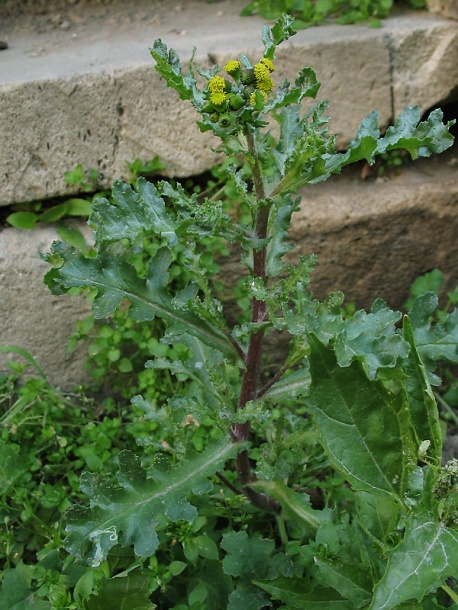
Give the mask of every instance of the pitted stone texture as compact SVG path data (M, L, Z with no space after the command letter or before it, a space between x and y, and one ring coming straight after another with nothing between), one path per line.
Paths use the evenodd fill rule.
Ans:
M448 163L439 157L417 161L397 175L386 180L361 181L359 176L346 173L325 183L303 189L301 208L292 225L292 237L297 243L297 253L308 252L317 254L318 262L313 278L312 290L322 298L332 291L341 290L345 293L347 301L354 301L358 307L369 308L376 298L381 297L393 308L400 308L408 296L409 286L416 277L436 267L444 273L445 279L444 291L453 289L458 283L458 269L456 263L458 259L458 192L457 169L458 157L456 153L447 155Z
M16 346L29 351L36 360L52 383L66 389L70 389L87 378L87 372L84 368L86 353L82 346L71 352L66 349L69 338L74 331L76 320L85 318L90 313L90 308L84 296L53 296L43 282L43 276L51 266L39 258L38 252L48 250L53 240L59 239L56 230L50 227L29 231L10 228L0 231L0 344ZM17 354L0 352L0 371L7 371L6 361L24 361Z
M76 190L65 183L64 173L80 163L86 168L98 168L103 174L102 186L108 186L114 179L129 176L125 162L138 158L147 161L157 154L167 166L167 174L180 177L201 173L210 168L219 158L209 147L218 147L219 141L208 133L200 134L195 122L197 116L190 104L179 100L176 92L167 88L154 67L148 48L158 36L177 51L185 67L194 46L198 49L196 60L203 68L243 52L256 60L263 51L259 33L266 22L257 17L243 18L238 14L246 0L227 0L213 4L197 0L186 0L179 12L162 3L152 3L150 10L154 18L137 19L126 3L114 3L118 7L126 6L126 22L120 27L98 21L92 28L90 20L80 32L77 20L69 30L56 30L44 36L18 31L0 32L8 40L9 48L0 54L0 141L5 144L0 148L0 205L72 193ZM382 129L390 122L394 108L396 115L406 105L417 102L424 110L446 98L458 83L456 55L458 24L432 15L409 13L408 17L385 20L381 29L372 29L366 24L351 26L322 26L301 31L278 50L277 82L284 77L294 79L302 65L312 65L323 85L319 96L331 99L332 131L340 135L339 145L343 146L354 137L357 125L372 109L380 112ZM156 6L163 7L160 16L155 22Z
M423 112L434 106L458 99L458 22L444 19L433 23L425 27L428 22L426 16L414 20L405 17L392 20L392 27L388 33L392 59L393 87L393 109L396 117L406 106L414 104L419 105Z
M437 13L449 18L458 19L458 0L427 0L427 5L429 10L435 13Z

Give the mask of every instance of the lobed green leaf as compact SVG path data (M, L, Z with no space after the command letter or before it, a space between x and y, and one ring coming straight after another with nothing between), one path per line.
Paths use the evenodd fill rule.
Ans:
M98 291L93 304L94 316L100 318L108 316L119 306L123 298L127 298L131 303L129 314L132 318L141 321L153 320L157 314L169 324L169 332L178 335L187 332L231 358L240 358L239 354L225 334L219 329L189 310L184 302L168 293L165 289L168 283L168 268L171 262L171 256L168 250L164 248L160 249L151 262L148 277L144 278L138 277L134 268L125 259L124 250L118 251L117 244L102 246L95 258L87 258L73 248L59 242L54 242L50 254L43 255L44 260L51 260L57 254L63 262L61 267L52 269L45 275L45 282L53 293L60 295L72 288L92 288ZM188 291L187 297L192 299L192 294Z
M100 244L110 243L124 239L128 239L132 244L139 236L149 234L160 235L164 237L170 247L176 246L178 242L176 231L178 227L177 221L167 212L164 201L153 184L141 177L136 182L137 192L129 185L119 180L112 185L112 203L105 198L95 199L93 211L87 223L95 230L96 242Z
M181 99L186 100L190 100L192 104L200 109L204 103L204 94L198 89L196 80L192 70L193 56L189 64L189 73L183 76L180 59L177 54L173 49L167 50L167 46L158 38L150 49L151 56L156 60L156 70L163 76L167 83L167 86L174 88L178 93Z
M458 532L445 527L442 523L432 520L428 514L414 515L405 521L406 532L402 542L394 549L388 552L388 566L383 577L375 588L372 603L369 610L390 610L405 601L412 599L420 601L427 592L436 590L440 585L445 583L447 577L458 575Z
M197 509L188 500L190 495L211 488L207 478L223 467L225 462L245 447L225 439L208 447L205 453L190 455L176 467L163 472L156 467L148 476L139 459L129 451L120 452L119 459L118 486L112 485L98 474L84 473L81 478L81 489L90 498L91 508L77 505L70 508L66 515L66 526L67 536L64 542L66 549L81 561L97 566L106 558L110 549L119 544L125 546L133 545L135 554L144 558L154 554L159 543L157 531L166 527L169 522L192 521L197 517Z

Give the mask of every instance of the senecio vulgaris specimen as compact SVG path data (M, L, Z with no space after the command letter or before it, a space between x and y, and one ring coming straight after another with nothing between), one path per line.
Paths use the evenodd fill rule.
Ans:
M183 100L188 100L202 116L197 125L218 137L227 156L243 158L250 167L250 179L234 164L227 170L234 187L250 212L250 223L241 223L225 212L222 201L210 197L203 200L163 181L154 186L140 177L133 188L119 181L113 185L111 200L100 198L89 221L95 232L96 248L90 257L60 242L44 257L55 266L45 278L54 295L76 288L93 288L95 317L108 316L127 297L132 318L145 321L160 316L168 326L164 342L186 344L190 355L186 361L150 360L145 366L165 369L189 377L188 389L168 402L176 420L209 418L222 433L200 452L186 451L178 462L145 469L130 451L119 455L119 486L109 486L99 475L83 474L82 488L91 500L91 507L76 506L68 511L66 549L79 559L98 566L115 545L132 546L138 558L152 557L164 542L164 533L178 521L195 521L204 502L210 503L215 474L232 492L242 494L266 520L266 512L278 529L277 546L268 574L256 572L256 558L244 572L229 566L227 559L239 553L264 553L246 531L223 533L216 553L228 553L219 570L233 579L227 608L264 607L280 599L286 608L316 608L312 604L340 602L339 608L391 609L408 600L434 596L439 587L454 597L445 579L458 572L458 512L455 483L441 474L442 440L437 407L431 385L438 359L458 362L457 348L443 338L457 332L458 316L453 312L443 324L431 325L432 297L418 299L407 317L391 310L378 299L369 313L360 311L348 319L342 315L343 294L334 292L324 303L313 298L308 285L315 258L306 255L287 267L283 257L294 248L288 236L292 215L299 207L298 188L325 180L348 164L364 159L372 164L378 154L405 148L414 159L442 152L454 141L438 109L422 123L418 107L408 107L382 137L376 111L365 118L345 153L335 150L335 137L327 133L326 101L302 110L303 100L316 97L320 85L312 68L303 68L293 84L285 80L276 89L273 79L276 46L294 34L292 18L284 16L263 32L264 54L253 66L244 54L208 71L196 68L193 57L185 74L177 54L158 39L151 50L158 71ZM251 320L229 329L210 281L200 265L199 241L204 237L217 237L240 245L247 274L244 289L251 302ZM306 457L311 437L323 447L330 467L349 485L355 517L339 512L339 507L312 508L307 491ZM287 332L291 338L287 359L267 381L261 375L266 333ZM139 275L128 257L146 236L161 242L146 275ZM190 279L185 287L176 292L168 274L174 248L182 245ZM268 116L279 124L279 136L275 139L268 129ZM137 396L134 403L148 412L147 400ZM436 494L438 477L450 482ZM358 544L359 552L348 555L353 544ZM200 88L194 70L206 83Z

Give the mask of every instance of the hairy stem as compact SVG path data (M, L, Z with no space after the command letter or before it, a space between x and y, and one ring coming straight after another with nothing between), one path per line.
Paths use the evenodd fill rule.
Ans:
M238 406L242 410L247 402L256 399L260 374L264 335L264 330L261 329L251 333L246 358L246 369L243 376ZM247 137L249 157L252 169L254 188L258 204L255 220L255 236L261 240L267 238L267 231L270 207L265 201L265 193L261 170L256 151L254 137L252 132L247 132ZM277 512L281 509L275 499L246 487L257 478L251 471L248 453L245 449L238 455L236 463L238 478L246 497L255 505L265 510ZM266 279L266 258L267 250L265 246L259 251L253 250L253 274L255 278ZM251 308L251 323L259 323L265 321L268 315L266 302L253 298ZM234 423L231 430L234 440L239 441L247 440L251 429L248 422L243 423Z

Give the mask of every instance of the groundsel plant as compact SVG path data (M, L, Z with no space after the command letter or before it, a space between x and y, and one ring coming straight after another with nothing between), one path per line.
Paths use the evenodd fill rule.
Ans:
M158 607L256 609L265 607L342 609L443 608L458 600L451 577L458 575L458 468L455 462L442 467L442 436L432 384L441 383L434 371L439 361L458 362L458 313L452 311L441 324L430 324L438 299L431 292L416 299L405 317L377 299L370 312L359 311L349 319L342 315L343 294L334 292L324 303L313 298L308 284L315 257L304 255L288 266L283 259L294 248L288 234L292 216L299 208L298 188L326 180L347 165L364 159L372 165L378 154L405 148L413 159L443 152L454 142L437 109L422 123L418 107L408 107L382 136L376 111L365 118L345 153L335 150L335 137L327 134L327 102L302 106L317 95L320 85L312 68L303 67L293 84L286 80L274 87L275 47L294 34L292 17L284 15L261 35L265 50L254 66L244 54L208 71L198 68L192 58L185 72L176 53L158 39L150 51L166 84L198 110L200 131L212 131L227 157L242 159L252 169L250 179L234 164L227 171L250 214L250 223L237 221L237 210L227 211L222 201L210 197L203 200L165 182L154 185L140 177L133 186L114 182L111 199L99 198L89 219L97 243L89 255L58 241L44 257L53 266L44 279L54 295L78 289L92 289L94 316L104 319L127 299L130 317L144 321L162 318L168 327L162 342L187 346L183 360L154 358L145 367L166 369L188 380L184 391L167 402L181 440L183 426L196 426L204 419L218 431L199 452L190 447L158 447L156 460L145 462L130 452L121 452L116 484L99 474L84 473L80 485L91 504L74 506L67 512L65 548L80 561L96 567L120 547L133 547L135 570L166 547L190 564L176 581L175 591L181 590L177 580L206 560L214 582L200 585L197 606L184 597ZM200 240L216 236L239 246L246 275L244 290L251 303L251 319L230 329L210 279L200 266ZM213 521L204 534L207 546L194 553L174 533L181 524L200 524L221 510L221 496L227 504L237 497L246 522L233 517L221 528ZM263 372L267 335L278 335L278 342L290 338L286 358L268 378ZM318 485L311 455L322 455L319 468L339 483L323 505L310 500L310 488ZM176 247L182 247L190 281L177 291L167 274ZM129 262L147 237L161 243L145 275ZM147 400L138 395L132 401L150 417L159 417ZM275 138L269 130L268 120L278 122L279 135Z

